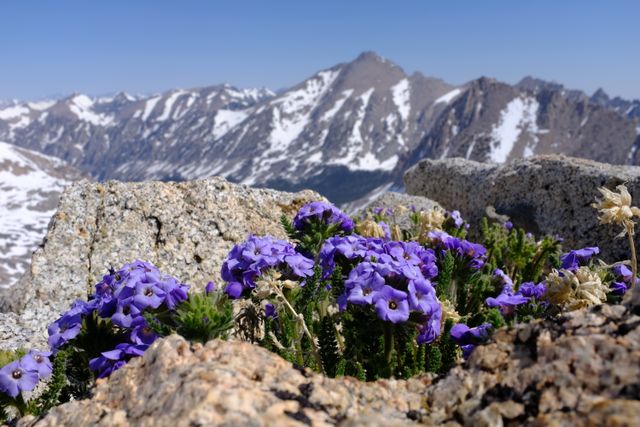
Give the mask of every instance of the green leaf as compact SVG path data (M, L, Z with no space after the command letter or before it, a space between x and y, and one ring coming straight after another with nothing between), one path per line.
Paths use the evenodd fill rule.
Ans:
M175 319L176 327L176 332L189 340L198 342L205 343L215 338L226 338L230 330L233 326L233 308L226 295L219 291L208 294L198 294L194 293L190 294L188 300L184 301L177 307Z

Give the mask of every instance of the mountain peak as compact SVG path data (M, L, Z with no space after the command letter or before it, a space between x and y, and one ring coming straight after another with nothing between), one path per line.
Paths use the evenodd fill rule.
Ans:
M348 63L340 65L342 69L340 80L346 84L348 88L354 88L367 89L374 86L379 87L396 83L401 79L406 77L406 75L401 67L390 61L371 51L364 51L356 59Z
M598 88L594 93L591 98L592 101L601 104L607 104L610 98L609 97L607 93L601 88Z
M370 61L374 61L384 63L390 62L389 61L376 53L377 52L371 51L364 51L358 55L354 62Z

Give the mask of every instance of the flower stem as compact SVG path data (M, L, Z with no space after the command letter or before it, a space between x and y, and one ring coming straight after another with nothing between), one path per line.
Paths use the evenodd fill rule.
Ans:
M311 349L312 353L321 372L324 373L324 369L322 364L322 360L319 353L316 342L313 336L310 332L307 326L302 314L298 314L294 308L289 302L280 289L276 289L277 294L292 314L302 328L304 333L308 338L311 344ZM300 350L301 353L301 347Z
M630 299L632 305L640 305L640 290L636 282L637 278L637 257L635 245L633 237L634 231L634 224L632 223L626 227L627 234L631 253L631 257L632 279L630 292L631 296L631 301Z

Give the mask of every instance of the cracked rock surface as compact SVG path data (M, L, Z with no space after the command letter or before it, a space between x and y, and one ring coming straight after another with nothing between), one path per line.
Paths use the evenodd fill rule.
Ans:
M232 184L221 178L216 178L176 183L153 182L127 183L112 181L101 183L82 181L69 186L62 195L59 207L51 222L43 245L34 253L30 269L16 285L0 295L0 348L34 347L46 348L46 325L57 318L76 298L85 298L111 265L117 267L137 259L148 261L196 289L202 289L209 280L219 281L220 266L233 245L245 239L248 233L285 237L279 219L283 213L291 216L307 201L323 199L312 191L289 193Z
M635 426L640 419L640 316L625 311L625 307L603 305L588 311L577 311L558 318L497 331L492 343L477 348L466 363L456 366L445 376L424 375L406 381L387 380L365 383L349 378L330 379L294 366L264 349L244 342L211 341L205 345L190 344L176 335L159 340L139 359L132 361L108 379L99 381L91 399L67 403L54 409L42 419L24 418L19 425L54 426L181 426L212 425L283 426L388 426L417 424L459 426L591 426L600 425Z

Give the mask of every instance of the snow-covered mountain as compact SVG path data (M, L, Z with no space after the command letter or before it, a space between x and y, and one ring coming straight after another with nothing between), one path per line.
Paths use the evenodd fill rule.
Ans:
M41 243L52 215L56 209L59 197L64 186L74 180L80 179L83 175L74 169L67 166L64 161L5 143L0 142L0 288L8 287L23 274L29 263L32 251Z
M403 171L421 158L461 156L483 161L505 161L511 158L557 152L614 163L637 163L639 101L612 100L599 92L590 97L579 91L570 91L558 84L530 78L511 86L485 77L457 86L417 73L408 75L398 65L367 51L353 61L325 69L294 86L277 94L265 89L240 89L227 85L170 91L149 97L135 97L122 93L110 98L92 98L79 93L58 101L10 104L0 108L0 139L56 157L99 179L143 180L148 179L175 180L221 175L233 181L288 190L311 187L338 203L348 202L400 184Z

